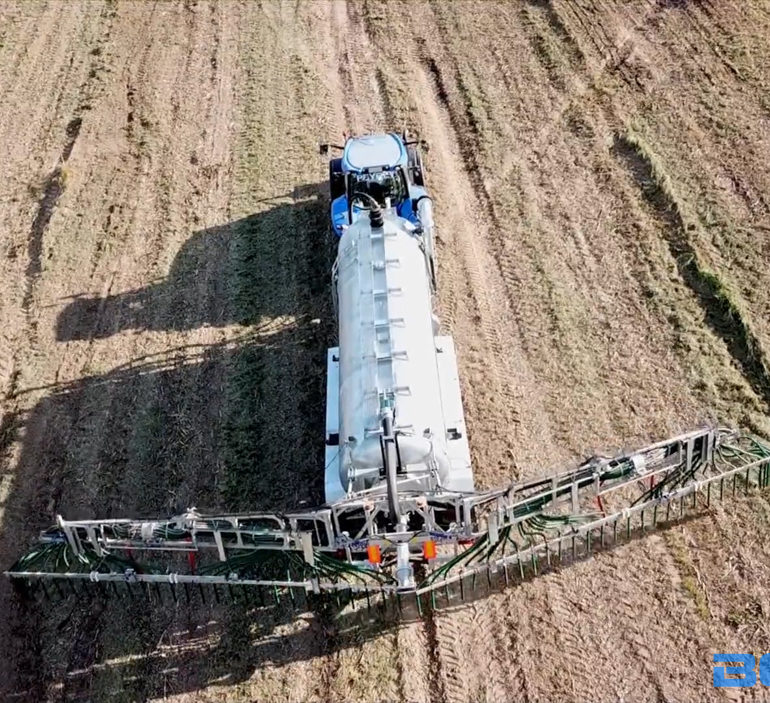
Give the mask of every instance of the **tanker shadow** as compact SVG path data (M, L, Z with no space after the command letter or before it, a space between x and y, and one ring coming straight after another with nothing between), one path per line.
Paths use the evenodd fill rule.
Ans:
M26 474L26 486L18 481L7 503L5 527L0 535L1 569L7 569L38 531L51 525L57 512L71 518L134 516L170 516L196 502L200 510L278 510L322 503L323 401L318 388L293 386L290 393L263 392L259 375L243 392L256 394L260 411L243 427L241 414L226 417L218 430L222 438L225 465L218 492L213 477L196 472L179 483L179 475L190 455L176 459L161 447L177 447L189 431L174 420L178 413L173 404L143 416L135 401L137 389L153 385L171 399L176 389L206 391L205 378L218 367L237 368L244 364L266 368L279 368L288 354L306 353L322 364L325 358L323 340L318 338L318 325L308 323L261 338L239 340L237 344L174 351L176 360L153 358L110 373L58 387L25 417L9 419L19 431L30 432L37 447L45 447L45 453L28 446L16 469ZM367 613L362 603L356 612L344 613L328 601L306 602L301 593L272 604L269 590L230 602L227 593L193 590L190 603L180 593L176 603L169 588L146 595L104 592L95 584L72 595L65 586L22 594L0 578L0 597L7 606L6 655L17 659L18 676L3 700L47 700L51 690L61 691L61 700L139 700L194 691L204 686L228 686L250 679L262 666L278 667L355 647L397 625L392 613ZM103 404L109 395L105 417L121 409L139 421L134 428L108 421L113 431L88 464L73 467L67 459L68 452L81 453L78 447L67 446L94 418L87 409ZM298 437L295 446L271 450L261 444L265 436L280 436L280 427L295 406L317 420L311 438ZM148 425L157 433L150 448L146 448ZM200 424L209 425L212 419L201 413ZM152 555L136 555L139 561L153 561ZM175 497L170 501L168 486L175 486ZM259 457L243 466L243 457Z
M297 191L293 202L280 202L253 216L193 233L165 279L140 290L99 298L85 296L69 303L58 320L59 339L99 339L124 330L192 329L204 325L243 325L242 335L219 344L174 348L71 383L18 391L0 418L0 464L7 494L1 502L0 570L7 569L59 513L71 518L168 515L195 504L201 511L284 510L322 503L326 348L333 343L336 329L328 287L336 240L328 233L326 197L316 197L322 186L313 183ZM99 700L118 696L132 701L246 680L264 666L281 666L356 645L365 629L338 621L329 607L313 608L296 627L287 627L298 616L283 603L274 607L146 602L69 596L56 603L23 599L0 577L0 648L11 674L0 679L0 698L11 700ZM213 286L205 305L193 308L187 303L201 299L201 286ZM31 407L21 396L34 391L44 396Z

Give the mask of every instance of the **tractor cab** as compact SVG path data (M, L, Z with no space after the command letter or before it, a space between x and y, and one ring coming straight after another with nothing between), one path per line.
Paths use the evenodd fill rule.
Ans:
M407 142L406 136L389 133L348 138L342 148L342 157L330 160L331 220L332 227L338 236L361 214L368 210L373 198L384 208L394 207L398 215L419 225L416 202L427 194L424 188L421 157L414 143Z

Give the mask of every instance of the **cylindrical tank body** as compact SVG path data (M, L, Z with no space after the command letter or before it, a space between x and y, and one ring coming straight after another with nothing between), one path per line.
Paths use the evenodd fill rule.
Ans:
M380 482L383 457L380 439L383 408L392 406L403 480L409 488L428 488L446 480L450 469L446 450L447 430L442 411L441 390L437 360L429 276L419 234L410 223L387 210L382 228L373 228L367 216L362 216L345 231L339 243L337 270L337 289L339 325L340 479L344 490L360 491Z

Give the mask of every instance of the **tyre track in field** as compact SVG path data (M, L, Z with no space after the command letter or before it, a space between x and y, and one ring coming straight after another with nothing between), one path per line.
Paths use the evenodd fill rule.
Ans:
M557 91L564 93L567 89L567 82L575 79L574 75L566 75L561 66L557 65L558 57L552 55L553 47L559 46L567 56L568 63L573 72L579 67L581 74L585 73L585 56L580 48L568 32L550 0L534 0L521 7L522 27L527 35L534 54ZM567 96L566 104L571 103L571 96ZM564 107L557 111L561 114Z
M642 590L622 577L625 571L624 564L611 557L600 562L596 560L589 566L594 569L590 577L590 583L595 585L590 590L595 597L595 601L588 605L588 612L599 611L603 598L611 602L612 616L625 623L619 641L591 643L592 648L599 644L599 661L611 662L617 667L622 667L624 674L621 681L603 682L615 686L614 694L620 699L630 695L639 694L651 686L659 700L663 694L659 672L651 664L653 644L645 627L646 619L639 616L643 601L639 599ZM671 561L665 550L656 550L656 558L666 563ZM599 584L610 584L611 592L605 595Z
M671 37L673 42L667 43L667 50L677 52L682 64L693 63L713 88L721 84L713 69L714 64L698 58L703 53L687 32L676 32L663 17L666 12L679 12L717 60L718 65L734 78L742 79L741 73L724 55L690 11L687 3L679 10L666 9L663 5L652 0L646 0L646 10L640 14L621 5L611 8L600 2L595 2L587 7L576 0L560 0L565 12L580 29L580 33L587 38L599 58L611 68L632 91L645 90L646 82L639 73L638 66L629 61L636 50L636 40L634 34L652 27L658 35L663 28ZM612 34L606 23L612 18L620 33ZM552 4L555 0L547 0L555 17L559 12ZM565 29L568 23L560 20ZM634 27L633 32L629 32L627 27ZM677 47L686 47L681 52Z
M516 647L509 647L514 638L505 631L513 622L507 599L497 594L487 593L467 607L462 627L467 637L470 632L470 649L473 653L474 666L469 668L473 686L471 691L476 691L479 699L491 701L528 701L527 681L520 659L520 653ZM467 691L458 700L467 699Z
M756 86L763 82L755 66L749 40L742 38L740 30L726 26L703 4L686 3L679 7L664 6L648 0L641 17L623 5L607 12L604 21L629 34L634 50L630 60L640 73L648 73L644 90L680 114L680 119L693 139L706 141L704 133L721 132L726 110L737 101L744 102L746 111L736 123L734 133L708 146L696 168L720 171L729 179L735 192L744 203L754 224L766 217L770 206L763 195L767 190L766 170L758 158L758 146L764 139L763 121L767 113L762 101L756 101ZM689 89L680 94L669 93L669 85L675 75L670 65L677 66L688 77ZM626 102L630 97L629 114L633 117L634 103L641 97L637 94L620 96ZM731 46L721 46L720 38L735 36ZM700 186L707 192L715 190L712 180ZM731 48L736 60L727 56ZM718 154L708 153L715 148Z
M338 52L335 59L336 67L335 86L339 86L335 92L339 95L350 95L353 88L353 77L351 72L350 61L351 42L349 36L349 15L350 11L346 0L333 3L332 11L332 32L335 42L335 48ZM344 100L340 106L342 111L344 130L350 129L355 130L358 120L350 101Z
M484 153L479 124L474 112L468 86L463 79L463 73L456 57L452 53L444 21L435 0L430 3L432 19L436 26L441 52L441 67L435 58L426 48L424 40L420 45L422 51L420 57L434 84L434 93L445 110L465 169L466 177L470 181L474 194L480 200L490 225L499 228L500 224L481 164Z
M36 12L27 11L21 16L2 24L2 50L12 54L3 60L3 75L19 78L19 82L12 80L3 81L0 85L0 105L6 105L13 101L19 85L28 85L26 71L31 71L44 50L50 52L53 44L49 39L52 28L58 28L59 33L66 29L62 20L65 15L64 5L53 8L59 11L55 17L51 17L51 7L43 3L38 3L32 6ZM19 40L12 42L8 41L12 37Z
M500 218L508 226L492 232L492 247L502 270L512 270L508 294L534 368L552 381L548 404L552 419L551 444L581 452L590 436L629 432L613 422L609 409L579 430L580 418L567 417L560 406L570 398L559 389L573 387L579 396L581 383L590 393L590 378L596 380L595 388L604 385L606 359L589 360L580 354L581 346L596 345L592 355L602 353L607 328L615 327L619 306L635 315L640 313L643 303L624 305L605 293L613 281L633 294L637 284L624 271L634 254L613 244L603 251L597 243L601 236L602 220L610 208L592 192L583 194L582 212L574 211L565 190L570 188L568 173L579 180L578 163L590 174L585 181L604 188L604 175L597 177L604 150L602 136L615 121L612 105L605 98L596 102L597 75L586 68L583 54L549 4L537 3L525 7L527 21L521 23L521 53L507 58L512 66L520 65L522 74L530 81L552 80L547 90L523 94L519 101L497 116L497 123L484 134L489 152L502 152L500 176L490 170L489 179L498 181L493 191ZM522 123L532 115L547 115L544 124L528 125L524 136ZM538 39L549 46L550 59L537 51ZM548 360L551 356L575 367L557 371L558 362ZM568 304L572 287L580 302ZM559 159L565 159L563 175L558 175ZM593 223L583 214L588 212L596 213ZM548 461L570 461L570 455ZM602 275L602 267L610 267L609 275ZM565 257L556 255L563 245ZM587 189L576 180L576 188ZM550 398L561 397L561 404Z
M709 634L703 622L699 620L680 587L682 575L667 542L659 534L652 534L633 546L634 551L640 554L640 561L648 566L643 572L645 583L640 587L627 578L617 579L619 593L616 600L624 623L629 624L623 631L623 637L639 669L659 700L674 700L680 688L655 665L661 651L671 651L676 657L678 669L688 672L692 686L709 675L702 653L713 647L713 634ZM658 609L661 617L639 617L640 604L646 601L651 609ZM676 621L665 623L664 614L677 611L679 615ZM700 671L695 667L700 663Z
M425 114L431 118L431 139L447 161L455 154L464 162L464 169L456 169L456 176L444 182L448 187L445 211L450 212L451 242L459 250L463 267L469 279L469 287L478 311L478 323L483 339L490 350L489 363L490 380L496 401L508 414L502 424L507 428L517 425L519 398L513 391L512 380L515 376L506 362L512 358L508 340L518 338L517 330L510 329L510 310L507 304L507 292L494 264L490 266L482 243L488 238L487 231L497 226L488 194L482 196L488 221L470 214L475 206L473 194L487 192L483 187L479 192L475 186L481 181L477 162L462 145L461 132L453 113L443 76L434 60L428 58L422 74L418 79L425 102Z
M722 77L719 70L714 70L714 63L698 58L704 55L696 41L692 39L687 31L676 31L669 20L663 14L667 11L659 4L655 4L650 0L646 0L650 8L645 14L642 22L638 26L645 28L652 27L659 33L662 28L673 39L668 45L670 51L676 51L683 64L687 61L693 62L704 77L713 88L717 88L722 81L718 80L726 75L731 78L744 79L741 73L736 67L720 50L717 43L709 35L707 30L691 12L688 4L681 8L680 16L684 18L686 23L703 42L707 53L711 53L717 60L717 66L722 68ZM620 14L621 19L630 19L629 14L621 9ZM684 48L683 52L680 47Z
M391 123L393 116L385 91L385 78L376 56L376 50L373 43L372 28L366 7L354 2L335 2L332 8L332 32L336 39L338 81L341 90L337 97L338 109L344 117L345 134L355 134L396 129Z
M504 655L504 638L499 616L492 602L479 600L450 611L430 613L424 624L423 629L430 644L432 680L431 689L436 694L431 700L443 703L461 703L468 700L485 700L492 701L519 700L521 691L518 685L518 677L510 677L510 662Z
M541 577L543 581L518 587L525 590L502 594L506 602L507 619L517 641L514 645L521 668L518 678L522 696L534 701L547 700L563 700L590 701L601 684L600 674L592 670L593 657L599 652L606 653L601 641L595 642L585 635L593 630L585 614L575 607L573 582L570 578L564 579L558 573ZM514 619L524 609L528 610L527 617L517 623ZM524 658L518 650L519 646L527 647L527 654Z
M170 348L195 335L204 350L195 364L167 372L147 374L117 388L105 401L110 422L120 441L98 447L97 462L113 469L96 488L101 503L117 514L174 510L194 502L212 505L217 499L221 468L214 452L223 408L224 364L219 346L227 336L219 330L181 333L177 329L196 328L199 318L219 327L227 303L222 292L225 281L211 281L212 277L223 276L228 239L206 231L207 257L198 262L193 254L189 263L198 266L197 286L181 275L178 287L168 285L168 295L134 321L126 307L117 323L120 329L137 323L154 331L136 337L131 355L152 350L159 343ZM153 37L138 54L138 62L125 71L128 143L144 193L156 198L152 213L143 209L141 194L132 204L129 232L155 232L147 242L129 240L124 262L138 251L144 275L165 270L170 252L186 245L191 234L214 219L215 224L226 222L228 190L222 184L228 172L231 107L230 83L235 79L232 46L223 53L220 39L224 32L232 33L232 17L225 27L214 21L206 6L162 7L162 12L183 21L186 33L177 36L178 45L162 65L151 52L162 30L151 27L148 36ZM126 622L114 611L102 637L105 651L115 646L121 632L147 657L136 667L138 675L126 688L132 696L142 699L158 693L160 684L176 684L174 675L161 674L162 657L157 656L158 638L173 622L197 617L189 608L177 610L154 604L155 616ZM125 467L138 466L139 472L120 472ZM159 94L152 90L153 81L161 83ZM127 415L120 411L124 405L132 409ZM213 304L211 297L218 294L223 297ZM188 202L190 190L196 198ZM156 340L159 330L165 338Z
M441 682L439 687L441 703L459 703L474 697L477 692L470 689L468 677L473 667L473 653L469 643L473 625L468 609L463 609L446 615L434 615L435 632L431 633L435 639L435 645L430 653L437 672L437 677Z
M504 120L502 113L489 131L500 131L497 150L490 146L491 134L478 135L477 142L487 141L486 150L492 153L502 152L501 168L488 170L487 179L498 183L493 189L498 219L507 226L491 230L493 250L501 270L510 272L505 278L513 310L524 338L558 334L558 299L550 286L545 300L538 300L535 294L550 282L544 279L543 262L547 260L536 243L531 243L527 232L519 232L522 222L547 223L550 216L538 208L544 177L539 172L555 143L560 143L554 132L563 129L567 111L571 111L570 118L579 116L578 108L583 96L594 94L595 80L585 68L584 55L568 33L549 2L527 3L515 16L522 20L523 37L532 48L531 53L537 62L527 61L520 54L515 58L507 57L512 67L520 64L522 74L540 64L553 85L548 101L540 94L540 104L512 105L513 116ZM548 116L544 123L524 139L521 134L523 126L516 121L530 114L542 115L544 108ZM583 237L582 241L583 265L594 276L599 262ZM570 425L568 421L553 429L557 440L567 447L571 444ZM597 114L589 114L582 123L590 141L605 125L595 125ZM548 310L551 328L545 329L543 310ZM538 47L547 47L547 57ZM573 236L580 238L583 234L576 231Z
M532 49L532 53L551 81L558 99L556 106L550 112L545 122L531 141L530 149L536 153L548 143L555 131L563 129L568 112L585 110L589 103L598 103L603 119L610 124L616 124L615 107L600 87L602 77L614 70L610 58L606 56L596 68L592 68L586 54L555 6L553 0L531 0L522 10L522 29ZM510 178L521 165L515 150L510 150L504 154L496 181L501 184L507 184ZM599 133L606 125L586 123L592 131ZM509 139L515 140L513 130L506 125ZM549 48L547 54L541 50L542 44ZM551 55L552 49L557 55Z
M700 3L694 7L688 3L682 9L688 24L703 41L725 72L742 81L747 80L744 75L724 53L717 37L728 37L734 34L716 20L716 14L711 8L711 3ZM689 40L685 34L676 35L676 38L682 40L692 51L688 54L691 58L700 54L694 42ZM717 34L712 33L709 26L700 17L701 13L705 14L709 21L718 30ZM705 61L701 66L701 70L708 76Z
M97 108L99 99L104 93L104 74L114 70L116 58L110 48L111 32L117 13L109 2L101 14L106 21L106 28L89 51L90 61L86 79L79 88L77 106L66 128L66 140L56 167L46 180L46 186L31 230L30 247L34 252L30 257L28 283L25 299L27 314L31 315L30 306L34 297L36 282L41 270L40 257L42 250L42 240L56 205L66 188L66 175L63 171L64 165L69 159L84 123L90 129L93 118L91 111ZM118 243L113 237L119 233L118 227L114 227L121 215L120 208L111 205L102 229L105 238ZM94 279L99 262L105 255L104 246L96 246L93 251L90 262L90 279ZM54 379L58 381L60 374L65 373L73 351L66 347L60 356L61 360ZM104 190L105 200L115 196L108 184ZM102 289L102 293L105 297L109 292L110 278ZM93 323L94 327L99 328L101 314L96 314Z
M579 619L576 615L574 606L566 595L564 581L555 579L544 588L547 605L551 619L549 628L556 632L557 646L555 656L559 662L559 667L564 673L564 677L570 681L569 692L572 699L578 701L589 701L595 694L596 682L589 663L589 653L594 642L585 640L582 634L583 630L579 625Z
M725 509L727 504L721 504L703 520L681 528L692 562L689 585L691 590L695 584L702 593L711 616L720 626L719 632L712 637L718 644L719 651L741 651L744 642L750 641L757 650L766 651L770 648L770 632L764 614L762 584L767 583L769 566L767 542L763 531L757 531L753 518L744 508L748 507L764 517L770 515L770 503L758 494L744 501L740 499L732 501L732 506L738 510L734 514ZM711 558L712 554L720 554L718 559Z
M523 622L528 621L528 613L512 604L509 593L501 596L507 601L500 609L505 609L502 617L498 614L495 620L501 634L495 654L496 658L505 672L505 678L508 683L506 700L517 700L523 703L539 703L533 685L531 673L527 671L524 649L527 644L523 637L524 627ZM513 653L508 661L505 655L506 651Z

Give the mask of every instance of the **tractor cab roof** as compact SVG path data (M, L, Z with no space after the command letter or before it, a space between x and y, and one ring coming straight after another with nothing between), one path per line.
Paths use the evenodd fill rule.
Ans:
M342 158L343 171L362 172L394 168L407 163L407 151L401 138L392 133L361 136L348 139L345 145Z

